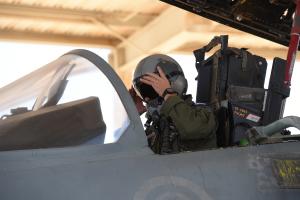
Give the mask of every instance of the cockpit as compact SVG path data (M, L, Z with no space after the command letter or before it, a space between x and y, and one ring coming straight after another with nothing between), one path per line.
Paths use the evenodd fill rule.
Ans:
M90 145L101 145L111 143L121 143L122 148L145 147L147 143L145 133L140 117L126 88L121 80L109 64L95 54L86 50L72 50L54 61L0 89L0 151L36 149L85 146ZM263 141L262 144L267 143L265 139L273 135L274 129L278 129L278 125L272 126L267 129L251 129L245 132L245 126L241 126L246 119L255 122L261 114L254 115L250 112L245 114L244 109L235 109L233 115L238 127L243 129L234 129L237 140L242 141L246 133L250 136L249 143L254 144L261 144L256 141ZM253 90L242 87L231 88L233 105L244 105L244 101L248 105L249 98L255 97L255 102L259 101L259 105L263 105L263 98L257 98L262 95L255 95L265 93L264 89ZM279 123L287 127L299 125L299 118L292 118ZM274 142L298 141L299 137L289 136L282 139L282 135ZM210 84L203 83L204 89L199 91L207 91L205 86ZM200 93L197 97L197 101L203 99ZM210 67L210 62L205 62L206 66ZM230 144L238 144L234 140ZM223 147L221 142L217 147ZM199 80L205 81L207 79L201 78ZM243 115L248 116L244 120ZM272 132L267 133L268 129ZM242 132L242 135L237 134Z

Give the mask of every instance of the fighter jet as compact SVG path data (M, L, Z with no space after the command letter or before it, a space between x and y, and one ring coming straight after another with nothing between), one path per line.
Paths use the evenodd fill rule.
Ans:
M112 67L100 57L90 51L79 49L67 53L36 71L0 89L0 196L0 200L37 199L130 199L136 200L157 199L208 199L300 199L300 150L299 135L273 135L290 126L300 129L300 121L298 117L284 118L264 126L253 127L247 132L249 145L211 149L203 151L186 151L175 154L155 155L148 146L142 122L130 94Z

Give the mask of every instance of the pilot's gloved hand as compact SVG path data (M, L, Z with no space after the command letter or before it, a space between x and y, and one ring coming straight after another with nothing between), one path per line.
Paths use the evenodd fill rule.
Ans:
M140 115L144 114L143 113L147 111L147 110L143 103L142 99L137 95L132 85L131 88L130 87L129 92L133 100Z
M170 88L171 88L170 82L163 71L158 65L157 68L159 74L152 73L148 73L140 79L140 81L148 85L152 86L152 88L156 91L158 95L164 98L164 100L167 100L170 96L174 96L176 95L175 93L171 94L164 95L165 91Z

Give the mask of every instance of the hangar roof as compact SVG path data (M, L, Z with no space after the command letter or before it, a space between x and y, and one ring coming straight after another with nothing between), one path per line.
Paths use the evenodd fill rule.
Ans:
M285 58L287 48L281 45L257 37L220 24L191 13L157 0L140 0L136 1L128 0L0 0L0 40L12 40L49 43L68 44L76 44L88 46L105 47L110 48L112 51L110 62L114 67L126 77L126 73L130 73L137 62L144 56L151 53L192 53L192 51L207 44L215 35L229 34L229 45L239 47L247 47L253 52L265 57L272 57L277 56Z

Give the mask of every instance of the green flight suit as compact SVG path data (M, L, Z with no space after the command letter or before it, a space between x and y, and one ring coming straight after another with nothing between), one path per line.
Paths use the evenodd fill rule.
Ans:
M215 148L217 147L216 142L216 132L217 126L213 112L208 109L203 107L195 106L190 95L184 100L177 96L170 97L164 102L160 111L160 114L166 117L170 117L171 118L179 133L181 141L184 145L188 146L188 150L199 150Z

